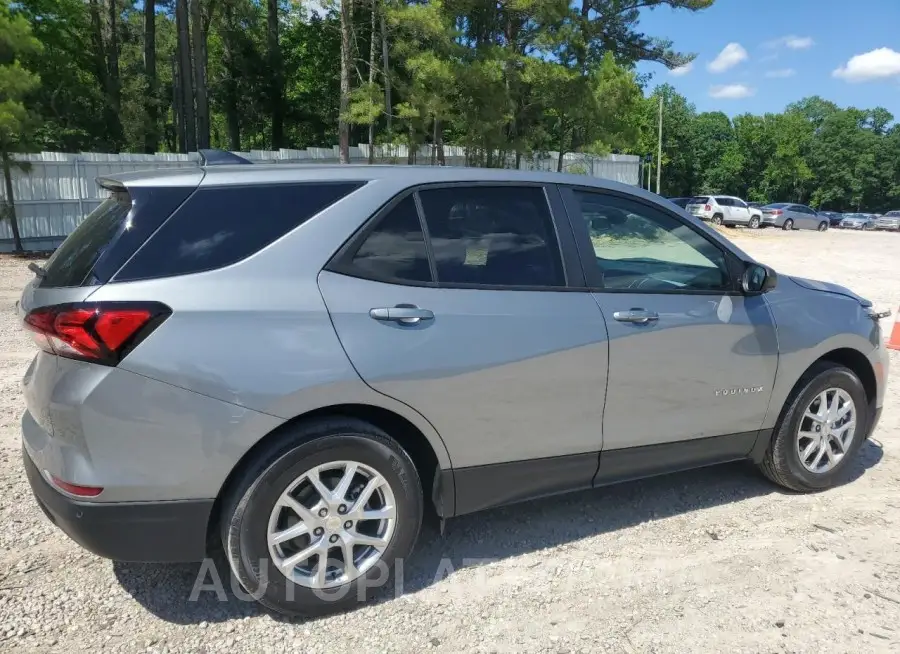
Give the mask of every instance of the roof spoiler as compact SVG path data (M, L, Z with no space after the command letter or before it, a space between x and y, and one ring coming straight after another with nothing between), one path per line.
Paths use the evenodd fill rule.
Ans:
M213 149L202 149L198 151L200 158L200 166L230 165L252 165L252 161L228 151Z

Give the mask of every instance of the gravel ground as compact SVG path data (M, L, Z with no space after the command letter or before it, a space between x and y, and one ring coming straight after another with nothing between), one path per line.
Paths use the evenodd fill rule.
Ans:
M29 275L23 260L0 260L0 617L0 650L17 651L279 652L289 648L299 652L689 652L897 652L900 640L900 385L891 386L881 425L855 465L852 483L821 494L800 496L780 492L743 463L717 467L499 509L450 521L443 537L429 524L404 574L403 593L349 613L313 621L283 621L228 593L202 592L191 602L199 565L167 566L111 563L84 552L47 521L32 500L20 463L18 421L23 407L18 381L33 353L28 338L19 329L11 309ZM900 234L724 230L748 252L782 272L839 282L895 311L900 303ZM892 353L893 371L900 371L900 355Z

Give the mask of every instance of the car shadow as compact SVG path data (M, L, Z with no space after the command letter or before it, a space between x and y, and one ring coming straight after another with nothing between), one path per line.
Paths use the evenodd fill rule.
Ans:
M459 570L563 544L641 524L774 493L792 494L765 480L749 463L737 462L537 500L458 517L448 521L442 536L437 519L425 520L415 553L405 562L401 585L393 584L374 598L374 602L392 601L398 594L408 594L427 588ZM148 611L164 621L180 624L223 622L268 612L245 595L232 577L222 551L216 551L205 564L155 564L113 563L114 574L123 588ZM845 483L851 483L880 461L884 453L878 441L867 440L855 460ZM302 622L271 613L273 620ZM710 533L715 531L717 525L709 524Z

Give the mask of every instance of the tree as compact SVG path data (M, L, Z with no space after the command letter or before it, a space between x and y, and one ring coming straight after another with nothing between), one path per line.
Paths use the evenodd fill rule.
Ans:
M181 148L182 152L191 152L197 149L196 132L196 122L194 108L194 91L191 60L191 52L187 0L175 0L175 11L177 35L177 60L176 70L177 74L178 96L177 110L183 133Z
M270 80L269 91L269 101L271 108L271 148L276 149L283 147L284 133L284 85L283 62L279 37L279 14L278 0L267 0L267 54Z
M351 84L350 79L353 55L352 50L352 10L354 0L340 0L341 55L340 60L340 103L339 126L339 143L340 163L345 164L349 163L349 128L348 115L351 97Z
M144 126L144 152L153 153L159 149L158 112L159 103L156 51L156 0L144 0L144 31L143 35L144 49L144 61L145 91L144 108L146 115Z
M201 5L201 0L190 0L190 21L193 58L194 100L196 104L196 129L197 149L209 148L210 140L209 106L207 92L206 69L207 62L206 49L206 29L204 25L204 16Z
M5 191L4 217L10 221L16 253L23 250L15 208L15 201L11 170L14 165L12 154L27 146L29 137L34 128L33 116L29 115L25 103L28 96L41 83L38 76L21 65L22 56L39 54L42 48L41 43L33 35L28 21L22 15L13 15L10 9L10 0L0 0L0 158L3 170Z

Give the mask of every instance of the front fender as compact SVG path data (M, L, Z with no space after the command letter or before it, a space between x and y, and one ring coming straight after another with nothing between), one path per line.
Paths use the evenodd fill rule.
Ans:
M876 381L876 407L882 406L887 375L887 353L882 343L881 330L858 300L843 295L804 288L786 276L779 278L779 286L764 296L773 316L778 341L779 361L773 391L763 428L773 428L792 390L804 373L818 360L836 350L849 349L863 354L872 366Z

